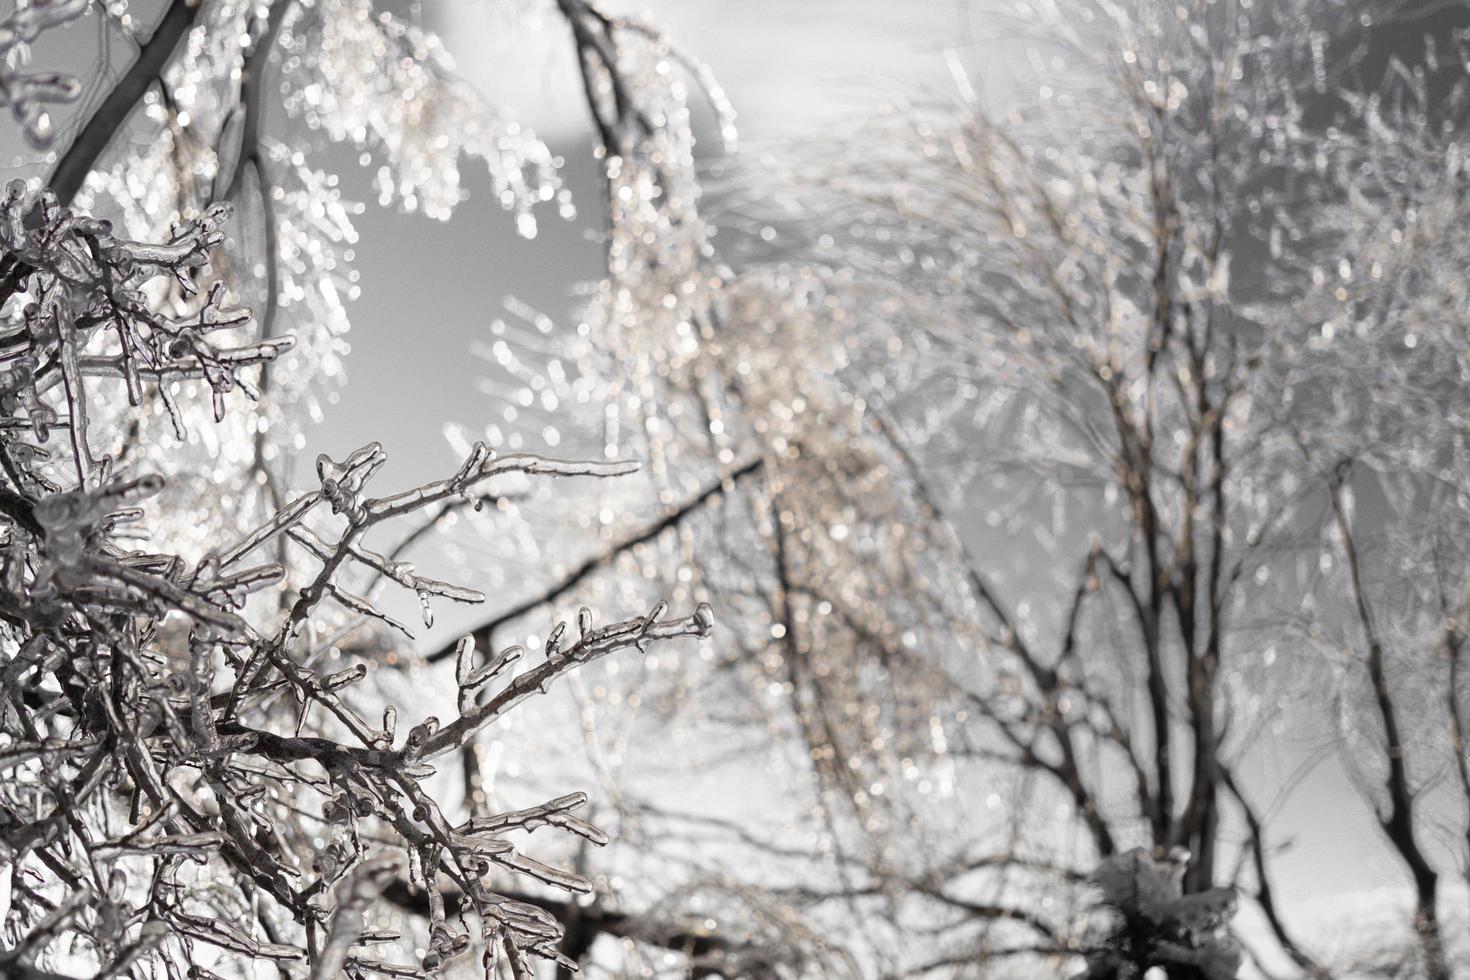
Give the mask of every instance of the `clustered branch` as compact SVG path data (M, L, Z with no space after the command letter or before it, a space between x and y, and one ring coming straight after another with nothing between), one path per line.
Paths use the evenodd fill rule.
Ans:
M147 509L167 476L130 470L116 451L127 436L118 422L150 396L161 399L182 436L192 416L177 391L202 381L217 421L256 390L246 373L291 348L287 337L234 344L251 319L208 274L229 208L217 205L154 244L119 239L108 223L72 212L44 193L37 228L26 229L26 188L15 181L0 206L0 246L27 270L0 345L0 462L7 484L0 493L0 643L5 651L0 680L0 848L14 890L0 972L50 977L55 962L86 962L89 976L115 977L147 959L177 975L248 958L304 965L312 977L431 976L475 945L489 977L503 961L515 977L529 977L534 957L557 958L562 925L541 906L502 894L495 879L509 875L584 894L591 882L529 856L508 835L550 826L604 845L607 836L574 814L587 800L576 793L525 810L456 817L431 792L434 759L469 745L480 731L575 667L618 650L711 632L709 608L671 619L663 602L644 616L598 628L583 609L575 639L555 628L535 664L515 674L524 649L478 652L469 636L457 646L457 717L421 719L400 734L393 705L369 722L356 687L369 673L365 662L333 670L324 624L376 621L410 631L346 584L355 572L388 579L417 595L429 626L432 601L483 602L480 592L429 578L368 548L364 538L379 524L481 494L483 485L511 472L537 476L615 476L636 468L623 462L573 462L495 453L478 444L452 475L396 494L369 496L368 485L387 457L377 443L316 465L318 485L283 505L255 529L193 561L167 550L167 519ZM384 890L402 885L427 897L428 937L417 963L395 962L370 950L397 937L374 923ZM458 926L445 915L444 889L465 897ZM290 566L258 557L265 547L294 558Z

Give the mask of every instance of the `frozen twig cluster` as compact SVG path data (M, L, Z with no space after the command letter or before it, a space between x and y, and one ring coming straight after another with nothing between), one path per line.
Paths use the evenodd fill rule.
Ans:
M512 874L582 893L591 882L530 857L508 835L548 825L603 844L607 836L574 814L587 800L577 793L526 810L458 816L441 806L431 788L436 758L465 747L487 725L570 670L617 650L711 631L709 608L670 619L662 602L646 616L598 628L584 609L575 637L554 629L538 663L515 674L523 649L478 652L468 637L457 649L458 716L422 718L400 733L394 706L370 722L354 693L368 665L341 666L325 624L375 619L408 630L344 583L354 568L417 593L429 626L431 601L480 602L481 593L423 576L363 543L377 525L474 494L502 475L611 476L635 468L622 462L564 462L526 455L500 457L477 445L452 475L399 493L372 497L368 485L387 457L374 443L339 461L317 458L317 486L287 502L254 529L192 561L167 550L167 533L147 505L169 477L133 465L125 407L101 394L121 387L130 406L161 398L182 432L191 418L170 387L181 378L206 382L217 420L257 389L242 372L291 348L287 338L237 343L251 319L209 275L228 208L212 208L155 244L118 239L110 226L41 197L39 225L27 229L25 188L12 183L0 211L0 246L25 271L0 330L0 511L5 523L0 551L0 853L9 890L0 973L24 977L119 976L145 961L161 962L173 976L239 972L248 960L276 960L290 975L427 977L474 947L490 976L503 961L515 977L530 977L533 957L555 957L562 926L543 908L500 895L494 876ZM370 952L396 938L374 921L379 894L403 877L424 900L429 928L416 963ZM445 893L457 895L461 925L446 916Z

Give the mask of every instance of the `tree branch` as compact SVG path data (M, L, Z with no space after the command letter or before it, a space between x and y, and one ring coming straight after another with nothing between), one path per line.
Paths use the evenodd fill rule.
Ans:
M48 187L63 207L70 204L96 163L152 84L159 78L178 43L194 22L202 6L202 0L173 0L148 41L141 48L137 58L90 117L66 151L48 180ZM32 269L13 253L0 262L0 304L9 298ZM25 217L26 227L38 227L42 221L39 199Z
M558 600L599 570L608 566L623 554L642 544L655 539L666 530L677 526L716 497L721 496L735 483L762 470L765 462L764 457L751 460L719 480L708 485L699 492L652 523L585 561L568 575L541 593L516 605L476 628L471 633L477 646L488 649L489 638L503 626L535 610ZM455 656L458 645L457 640L426 656L429 663L437 663Z
M175 48L193 24L202 7L202 0L173 0L149 39L141 48L137 59L124 74L75 138L50 178L48 185L62 205L69 205L97 161L148 89L162 73ZM38 217L40 212L34 207L31 216Z

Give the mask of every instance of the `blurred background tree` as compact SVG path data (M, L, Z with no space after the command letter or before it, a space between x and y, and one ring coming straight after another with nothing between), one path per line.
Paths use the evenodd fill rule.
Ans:
M1458 233L1463 67L1458 9L1302 4L1052 4L976 13L982 32L1026 43L1035 87L979 93L956 52L954 93L908 98L878 119L765 151L699 212L687 191L609 196L648 204L612 212L609 271L579 329L576 368L551 321L525 308L493 328L494 432L536 431L538 406L587 401L613 447L638 446L663 511L641 518L620 491L601 509L611 545L482 627L485 635L544 603L688 586L740 627L703 670L603 687L582 706L636 863L673 848L708 856L688 872L722 919L760 916L802 948L838 945L861 973L1068 972L1086 947L1094 865L1135 846L1186 852L1185 892L1233 886L1252 902L1253 925L1239 927L1260 967L1306 975L1451 975L1464 916L1441 922L1440 879L1466 867L1457 616L1463 483L1464 327ZM1281 849L1268 820L1294 782L1268 769L1306 717L1331 727L1343 764L1377 820L1380 843L1395 860L1410 906L1389 938L1302 940L1270 874ZM666 707L680 765L748 781L758 766L789 781L742 792L749 817L664 805L651 773L623 763L629 715L653 729L648 703ZM663 153L650 149L643 186L664 186ZM1385 564L1367 569L1356 541L1366 534ZM635 181L636 155L621 153L621 179Z

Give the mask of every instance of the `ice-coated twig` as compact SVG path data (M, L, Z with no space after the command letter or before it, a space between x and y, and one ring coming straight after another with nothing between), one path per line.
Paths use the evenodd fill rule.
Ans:
M455 668L458 714L418 720L400 740L395 707L383 706L381 726L368 721L361 691L370 663L332 661L335 641L366 621L409 632L362 593L362 585L386 579L416 595L431 627L433 599L482 603L482 591L433 578L363 543L378 525L477 493L499 477L603 477L629 473L636 463L497 456L477 444L449 477L378 497L370 487L388 456L373 442L340 459L317 457L316 484L193 561L171 551L156 514L167 476L137 470L127 415L156 397L183 433L193 411L171 388L176 381L202 380L216 421L240 406L233 391L255 392L245 372L292 349L288 337L246 344L218 342L251 322L210 271L229 211L220 205L179 223L161 242L132 241L43 194L37 224L28 224L25 188L13 182L0 205L0 246L24 296L12 328L0 333L0 504L0 617L17 650L0 668L0 791L11 828L3 837L5 860L42 884L16 895L18 941L0 966L25 965L56 940L82 938L102 978L206 945L228 960L269 960L314 977L368 973L427 978L467 950L471 937L446 915L445 889L467 896L484 938L524 965L526 956L556 958L557 922L494 891L506 873L581 893L592 887L585 877L524 854L502 835L551 825L600 844L607 836L568 812L585 802L576 796L473 823L446 814L427 788L438 755L466 746L487 724L576 666L626 647L709 633L712 618L704 605L684 619L664 619L665 608L599 630L584 612L576 642L564 645L565 626L554 632L545 661L495 687L524 656L515 645L477 664L473 642L462 643ZM356 956L354 946L369 939L363 916L406 863L428 902L429 936L414 967ZM181 900L192 865L206 865L223 898ZM320 811L320 839L295 830L300 814ZM362 861L370 843L383 857Z
M321 950L312 965L311 980L329 980L336 977L347 959L351 947L361 942L365 929L364 913L383 890L398 875L398 861L391 855L381 855L364 863L336 888L337 904L326 939Z
M713 629L713 618L708 604L701 603L694 614L686 618L655 624L641 618L619 623L591 633L555 658L549 658L540 665L515 677L505 689L471 712L433 734L425 742L418 757L430 759L459 747L474 734L532 694L543 691L549 683L574 667L590 662L620 649L639 645L646 640L667 639L682 636L708 637Z

